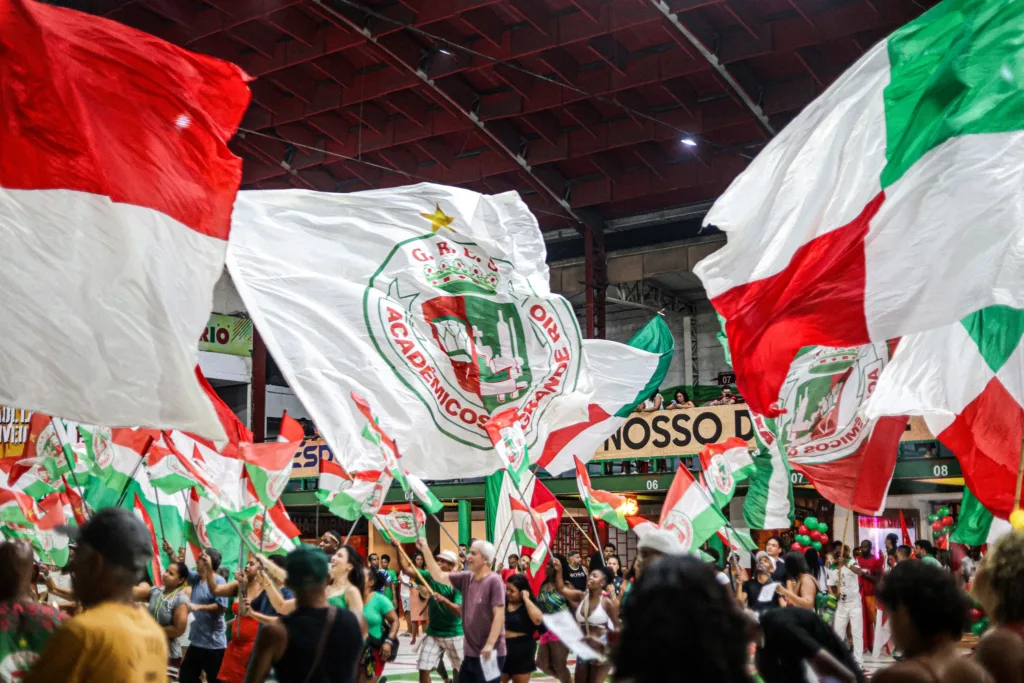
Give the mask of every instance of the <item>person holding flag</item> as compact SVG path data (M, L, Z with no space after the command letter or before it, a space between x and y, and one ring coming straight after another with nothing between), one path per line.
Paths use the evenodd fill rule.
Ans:
M456 572L444 572L430 553L426 540L421 538L417 543L418 548L423 552L431 578L440 584L455 587L463 596L464 657L459 676L461 683L494 683L499 680L506 656L505 629L505 589L499 575L492 571L491 567L495 554L494 545L486 541L478 540L472 544L466 562L466 571Z
M611 571L605 566L592 567L588 577L586 591L580 591L565 585L560 561L556 558L554 562L555 580L559 590L575 609L576 620L583 629L588 645L599 652L607 650L608 634L620 628L619 615L619 602L605 595L606 588L614 581ZM610 672L610 663L577 658L576 667L576 683L603 683Z

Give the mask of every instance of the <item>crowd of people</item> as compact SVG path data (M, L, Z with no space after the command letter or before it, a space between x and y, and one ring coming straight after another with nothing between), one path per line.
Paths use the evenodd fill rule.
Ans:
M674 534L652 531L640 540L637 557L624 576L613 545L590 557L551 555L538 578L519 557L509 557L507 568L496 572L493 544L476 540L467 548L434 552L421 540L411 558L400 545L390 555L364 557L334 531L277 559L256 555L230 580L220 575L221 552L204 548L192 569L174 553L157 586L138 579L153 567L151 538L145 526L127 510L107 507L75 530L69 589L59 592L69 602L59 607L40 601L40 584L55 585L40 570L28 545L18 542L0 543L0 681L129 683L167 680L170 675L186 682L383 683L387 666L398 654L400 587L406 579L418 597L404 608L410 633L416 623L418 680L427 683L436 671L443 681L525 683L538 669L563 683L705 681L782 683L796 681L863 681L863 625L868 622L864 590L869 586L900 661L875 673L872 681L1018 683L1024 675L1024 535L1012 532L994 545L981 561L972 561L970 588L993 623L970 657L959 646L969 605L959 578L931 558L928 543L913 549L886 538L892 561L875 558L869 541L856 548L833 544L823 564L796 550L783 554L781 541L773 537L754 558L752 570L740 568L733 553L726 572L682 552ZM546 623L560 613L578 625L588 654L575 657ZM179 640L188 629L188 645L183 654Z

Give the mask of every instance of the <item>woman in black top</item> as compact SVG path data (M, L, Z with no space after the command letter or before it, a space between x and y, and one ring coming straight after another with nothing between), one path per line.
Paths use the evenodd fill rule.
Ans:
M542 620L542 611L533 603L531 587L525 577L517 574L509 577L506 587L506 598L505 635L507 654L502 673L502 683L527 683L536 669L535 657L537 648L535 634L539 631Z
M278 621L264 626L257 636L244 683L264 683L273 667L277 683L355 683L356 668L363 645L363 636L358 618L349 610L328 606L326 592L329 571L327 559L323 552L309 545L303 545L288 554L285 564L287 575L286 584L295 594L295 610Z

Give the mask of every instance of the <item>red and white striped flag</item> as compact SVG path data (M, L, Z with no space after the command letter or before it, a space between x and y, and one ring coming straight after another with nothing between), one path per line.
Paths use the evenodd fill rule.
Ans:
M225 434L192 371L198 360L197 338L209 318L214 284L223 272L233 204L241 176L241 162L226 147L250 100L245 75L237 66L178 48L147 34L106 19L27 0L0 0L0 244L0 320L18 320L17 333L4 335L0 345L0 404L20 406L89 424L175 428L221 440Z

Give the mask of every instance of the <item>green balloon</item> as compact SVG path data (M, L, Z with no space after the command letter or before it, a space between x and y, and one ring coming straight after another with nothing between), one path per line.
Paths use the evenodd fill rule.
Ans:
M825 533L827 532L829 527L828 527L827 523L823 522L819 522L817 530L821 533Z
M804 546L811 546L811 540L809 536L801 534L797 536L797 542Z
M822 547L823 547L821 542L816 540L812 541L811 546L817 551L821 551Z
M931 523L936 521L939 519L939 515L937 513L933 513L928 515L927 520Z
M818 524L818 520L814 517L807 517L804 521L804 525L810 530L817 530Z
M944 517L949 515L950 514L950 510L947 506L943 506L939 508L937 512L939 517Z
M987 617L983 617L973 624L971 626L971 631L974 635L979 636L985 631L986 631L989 625Z

